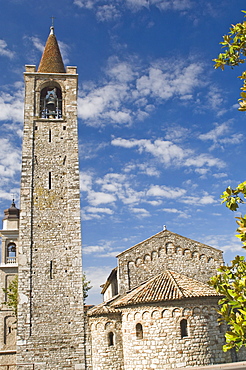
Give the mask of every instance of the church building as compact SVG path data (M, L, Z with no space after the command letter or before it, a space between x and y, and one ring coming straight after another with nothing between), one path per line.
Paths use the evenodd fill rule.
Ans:
M117 267L113 269L102 288L103 302L84 313L82 281L82 258L77 120L77 100L78 78L76 67L64 66L52 25L39 67L26 64L25 77L25 96L20 203L20 211L13 202L4 212L3 224L0 233L2 244L0 271L0 337L0 365L6 365L9 370L164 370L193 366L232 362L245 359L245 353L223 352L225 326L219 326L216 309L219 296L207 283L209 279L223 262L222 252L216 249L174 233L166 229L119 254ZM16 318L8 304L7 288L15 281L18 275L18 314Z

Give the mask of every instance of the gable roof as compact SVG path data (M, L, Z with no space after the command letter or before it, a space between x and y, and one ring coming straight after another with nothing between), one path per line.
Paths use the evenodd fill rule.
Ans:
M56 37L54 33L54 27L51 27L51 30L47 40L43 54L38 68L38 72L45 73L65 73L65 70L62 58Z
M221 256L223 253L223 251L219 249L215 248L200 242L194 240L183 236L166 229L163 230L148 238L143 241L140 242L133 246L132 246L125 250L121 252L116 256L117 258L134 249L141 246L143 244L152 240L152 239L166 237L173 236L178 240L184 240L188 242L191 242L196 244L196 246L204 247L205 248L213 251L220 254Z

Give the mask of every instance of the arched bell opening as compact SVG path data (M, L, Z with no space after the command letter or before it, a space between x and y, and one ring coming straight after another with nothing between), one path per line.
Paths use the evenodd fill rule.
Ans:
M7 246L7 252L6 259L6 263L16 263L16 244L14 243L9 243Z
M60 88L57 83L57 85L49 86L42 89L40 95L40 118L57 119L62 118L62 93Z

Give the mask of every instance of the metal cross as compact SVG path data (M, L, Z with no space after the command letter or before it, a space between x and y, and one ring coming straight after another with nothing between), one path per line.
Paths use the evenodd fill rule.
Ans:
M53 16L51 17L52 23L52 27L54 27L54 21L55 17Z

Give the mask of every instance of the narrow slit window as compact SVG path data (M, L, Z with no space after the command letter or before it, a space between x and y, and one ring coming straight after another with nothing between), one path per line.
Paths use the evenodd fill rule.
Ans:
M180 322L181 338L187 337L188 335L187 325L187 321L186 319L182 319Z
M51 172L49 172L49 180L48 178L49 184L49 189L51 189L52 183Z
M53 262L51 259L50 264L50 279L54 278L53 277Z
M49 142L51 142L51 129L49 129Z

